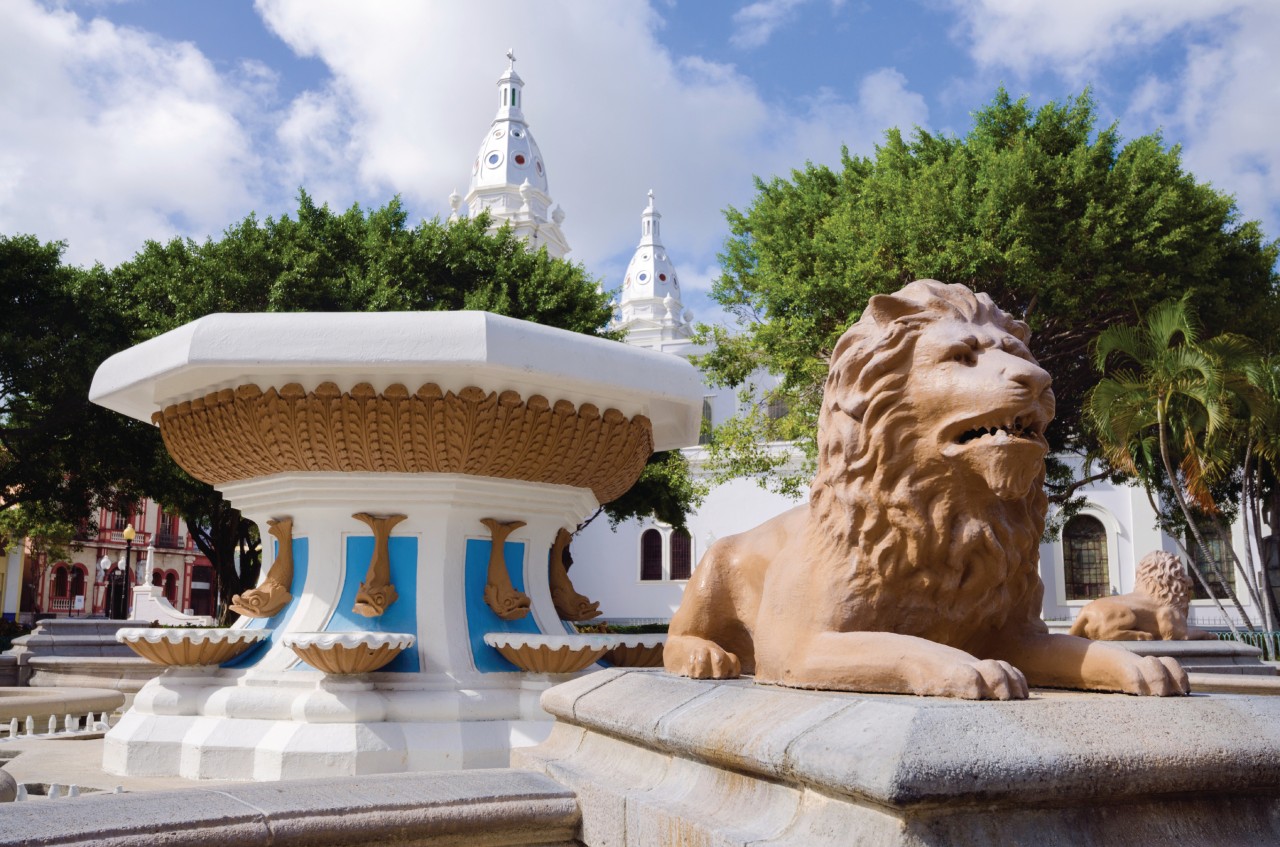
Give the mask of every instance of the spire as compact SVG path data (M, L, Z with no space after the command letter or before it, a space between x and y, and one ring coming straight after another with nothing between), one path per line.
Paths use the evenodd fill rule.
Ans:
M514 65L516 60L513 49L508 49L506 56L509 61L508 67L498 81L500 92L500 101L498 113L495 121L511 120L524 121L524 117L522 112L523 98L522 89L524 84L522 78L515 72Z
M612 326L627 330L629 343L645 346L658 346L687 339L692 335L692 318L681 302L677 272L666 251L660 236L661 215L656 208L654 193L651 189L647 194L648 203L641 216L641 237L624 276L618 315Z
M550 196L546 172L541 153L530 131L523 113L523 81L514 69L515 55L513 50L507 50L508 66L498 81L499 93L499 109L482 142L473 166L469 190L454 214L460 217L475 217L486 210L490 213L494 230L507 223L516 235L526 239L532 247L546 246L550 255L559 258L569 252L569 246L560 229L564 216Z
M640 246L662 247L659 230L661 215L657 211L654 204L654 193L651 188L648 192L648 207L643 211L641 224L642 232Z

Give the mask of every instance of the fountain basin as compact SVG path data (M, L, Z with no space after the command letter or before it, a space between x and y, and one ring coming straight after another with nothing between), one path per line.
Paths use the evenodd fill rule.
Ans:
M592 664L600 649L532 675L518 673L484 634L564 635L547 567L558 536L634 484L652 451L685 447L698 439L703 391L696 370L679 357L481 312L211 315L122 352L100 366L89 394L94 402L157 426L170 453L185 470L213 486L261 530L262 580L239 596L245 630L270 634L209 674L166 674L139 694L134 706L104 742L104 769L130 775L263 779L505 765L513 748L540 742L552 725L537 698L552 681L542 676ZM370 667L314 652L329 634L341 639L358 632L403 634L414 638L369 679L321 679L298 670L300 648L306 662L336 676L368 672Z
M154 663L166 666L216 666L232 659L271 634L268 630L250 630L233 628L124 628L117 631L116 640L127 645L140 656Z
M606 663L616 667L662 667L664 646L667 638L666 634L637 634L635 635L618 635L619 642L605 653L603 659Z
M327 674L342 675L370 673L385 666L404 650L414 645L416 639L412 634L367 632L307 632L290 634L282 639L282 643L310 666Z
M495 632L484 635L484 642L497 650L506 659L526 672L559 674L572 673L583 670L596 662L616 644L617 636L599 634L559 635Z

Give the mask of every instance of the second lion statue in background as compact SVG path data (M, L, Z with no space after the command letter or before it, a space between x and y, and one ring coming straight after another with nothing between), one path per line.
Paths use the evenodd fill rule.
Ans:
M872 296L861 319L844 334L833 351L819 419L817 468L809 502L744 533L719 540L703 556L672 622L663 657L667 671L697 678L730 678L754 672L756 681L805 688L1001 699L1026 699L1029 685L1168 695L1188 693L1187 675L1174 660L1136 656L1118 647L1049 632L1040 617L1043 589L1038 572L1038 548L1048 505L1043 489L1046 427L1055 413L1050 378L1028 351L1029 328L966 287L920 279L893 295Z
M1176 555L1163 551L1151 551L1139 562L1136 572L1135 589L1132 593L1095 599L1084 607L1070 629L1070 634L1096 640L1216 640L1214 633L1188 627L1187 620L1192 584L1181 561Z

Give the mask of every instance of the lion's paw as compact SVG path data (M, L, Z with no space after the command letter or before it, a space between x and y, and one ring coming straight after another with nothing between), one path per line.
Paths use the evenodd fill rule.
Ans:
M942 690L918 692L928 694L937 694L965 699L983 699L1006 700L1027 699L1029 695L1028 683L1022 672L1005 661L997 660L981 660L973 663L965 663L954 666L943 682Z
M1186 672L1173 657L1138 657L1125 669L1121 683L1123 691L1128 694L1152 696L1182 696L1190 693L1190 685Z
M741 666L737 656L710 641L692 636L673 636L668 638L663 651L664 667L667 672L697 679L731 679L741 676Z

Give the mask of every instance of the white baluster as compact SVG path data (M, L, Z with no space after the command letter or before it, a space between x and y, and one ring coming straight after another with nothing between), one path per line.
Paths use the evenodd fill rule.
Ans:
M15 717L11 719L9 726L9 736L11 739L17 736L19 731L19 724L18 719Z
M75 798L80 796L80 792L78 786L73 783L69 788L66 796L70 798Z
M56 717L51 715L49 718L47 734L52 735L57 732L57 721Z
M28 736L34 735L35 731L34 720L33 716L28 715L25 721L25 734Z
M61 784L54 783L49 785L47 797L51 800L58 799L62 796L63 788Z
M28 793L25 784L20 783L16 786L15 801L23 801L28 799Z

